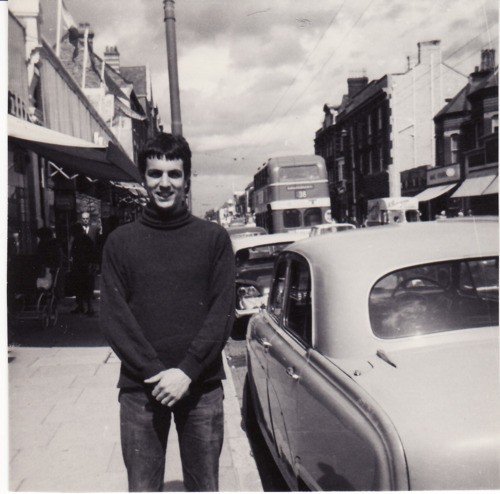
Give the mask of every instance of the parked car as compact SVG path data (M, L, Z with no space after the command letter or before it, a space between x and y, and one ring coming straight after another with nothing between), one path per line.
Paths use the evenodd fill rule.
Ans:
M250 318L247 331L247 381L245 387L245 415L257 422L291 490L368 490L500 489L500 427L498 301L498 220L472 221L417 222L402 229L397 226L360 230L306 239L284 249L276 259L267 307Z
M356 229L355 225L347 223L328 223L326 224L316 225L311 228L309 236L313 237L314 236L322 235L328 233L334 233L338 232L351 230Z
M266 304L274 265L274 260L280 251L295 241L306 238L306 233L290 233L268 234L249 237L245 236L231 236L232 245L235 256L236 270L236 318L242 318L258 312L260 308Z
M230 226L226 229L231 238L252 236L263 235L267 235L267 229L253 225L242 225L240 226Z

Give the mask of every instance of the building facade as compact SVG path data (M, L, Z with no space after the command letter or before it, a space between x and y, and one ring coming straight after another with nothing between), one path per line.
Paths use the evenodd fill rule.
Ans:
M346 220L361 223L366 215L366 206L369 199L402 195L401 172L414 168L434 166L434 133L433 118L446 98L455 94L463 85L466 78L442 63L440 41L419 42L417 62L413 65L409 64L406 72L399 74L389 74L371 82L365 77L348 78L348 92L342 99L341 104L335 107L327 106L330 114L325 113L325 124L317 131L315 141L315 153L324 157L333 169L329 171L331 182L330 186L333 217L338 221Z
M408 185L408 177L416 172L417 168L401 173L404 195L417 196L424 219L432 219L438 215L456 216L460 214L498 214L498 187L497 183L498 167L498 75L495 63L495 49L486 49L481 51L481 64L470 74L468 82L454 97L450 98L434 118L435 132L436 166L427 170L424 182L416 190Z
M82 172L75 172L72 158L94 163L91 158L100 157L106 161L106 149L112 149L118 161L127 156L118 139L95 105L41 34L42 14L38 0L10 0L9 5L9 66L8 83L9 111L8 188L8 222L9 256L32 255L36 248L36 230L44 225L54 228L61 244L69 250L69 226L78 219L79 212L86 210L105 228L118 223L113 216L122 214L124 201L134 201L136 195L106 179L97 179ZM52 152L60 145L77 146L65 157L50 162L45 152L33 151L37 138L39 146L53 147ZM129 168L138 176L136 169L127 157ZM128 207L138 208L137 200ZM64 154L59 147L59 157Z

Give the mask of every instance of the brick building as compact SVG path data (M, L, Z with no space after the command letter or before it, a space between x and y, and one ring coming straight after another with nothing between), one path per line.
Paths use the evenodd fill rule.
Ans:
M348 91L338 106L324 105L325 118L323 127L316 132L315 143L315 153L324 157L329 168L332 215L337 220L349 219L360 223L366 214L366 204L369 199L401 195L401 172L418 167L431 167L435 162L433 118L447 97L453 96L465 83L467 78L444 64L441 59L440 41L418 42L418 56L415 65L409 63L406 72L399 74L388 74L369 83L366 77L348 78Z

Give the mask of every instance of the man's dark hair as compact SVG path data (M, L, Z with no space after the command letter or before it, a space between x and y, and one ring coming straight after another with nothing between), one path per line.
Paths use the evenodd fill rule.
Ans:
M164 158L168 160L182 160L185 179L189 180L191 173L191 151L188 143L184 137L180 136L176 136L166 133L161 133L154 137L147 140L139 154L138 159L138 166L141 176L144 177L148 158L156 158L160 159Z

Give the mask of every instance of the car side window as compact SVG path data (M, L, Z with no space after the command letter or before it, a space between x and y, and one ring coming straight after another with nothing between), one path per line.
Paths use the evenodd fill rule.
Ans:
M293 259L290 264L289 279L289 287L285 311L284 324L285 328L302 342L310 347L312 341L312 333L311 288L311 280L309 268L306 262Z
M268 312L279 322L282 312L284 297L286 275L287 261L283 256L277 263L273 281L269 297Z

